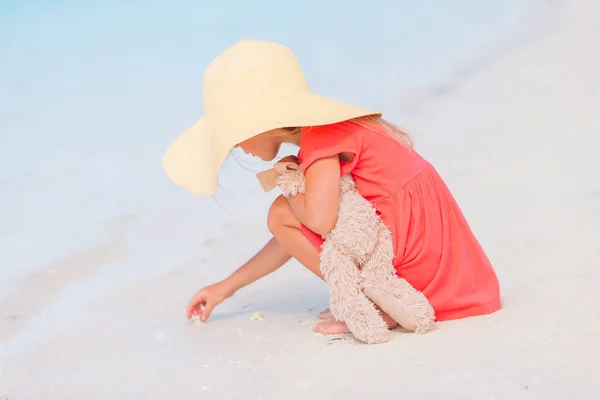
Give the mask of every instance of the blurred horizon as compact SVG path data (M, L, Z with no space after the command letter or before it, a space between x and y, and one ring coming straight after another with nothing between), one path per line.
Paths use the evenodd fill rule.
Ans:
M404 98L438 82L453 79L453 74L531 30L531 16L541 12L542 1L520 2L516 0L502 2L466 0L451 3L440 0L426 2L392 1L372 2L368 5L313 0L301 3L226 1L204 5L190 0L173 4L165 0L91 3L64 0L50 3L6 1L0 2L0 145L0 207L4 212L0 220L0 291L7 297L20 279L56 260L107 240L106 227L124 216L137 215L136 223L163 215L165 209L173 209L210 229L192 225L184 227L165 220L163 229L197 230L199 235L213 235L229 220L250 209L260 212L267 199L222 208L211 199L198 199L171 183L160 168L160 157L170 142L202 114L201 78L207 63L225 48L244 38L271 40L288 45L298 55L312 90L335 98L384 111L390 120L400 125ZM229 160L224 168L221 185L235 198L254 199L261 193L251 171L245 171ZM126 240L143 246L147 231L139 229ZM176 239L164 233L164 246L177 248Z

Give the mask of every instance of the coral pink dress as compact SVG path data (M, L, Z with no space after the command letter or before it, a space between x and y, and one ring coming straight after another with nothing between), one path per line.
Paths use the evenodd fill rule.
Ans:
M370 131L350 122L345 122L303 129L299 157L304 172L315 160L343 153L351 153L355 156L348 162L341 162L341 174L352 173L361 195L371 202L392 235L395 252L394 265L398 275L404 278L427 297L435 311L437 320L450 320L492 313L501 308L498 279L491 264L446 185L433 167L413 150L404 146L385 134ZM303 231L319 250L323 242L322 237L302 225Z

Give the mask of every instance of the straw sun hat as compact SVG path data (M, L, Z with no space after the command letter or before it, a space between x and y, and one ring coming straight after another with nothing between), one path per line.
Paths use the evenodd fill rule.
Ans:
M178 185L199 196L211 196L217 191L219 169L234 146L254 136L276 128L326 125L362 116L380 114L371 110L333 100L310 91L299 63L291 50L281 44L256 40L243 40L228 48L210 63L203 77L203 95L205 114L191 127L179 135L169 146L162 158L162 165L167 175Z

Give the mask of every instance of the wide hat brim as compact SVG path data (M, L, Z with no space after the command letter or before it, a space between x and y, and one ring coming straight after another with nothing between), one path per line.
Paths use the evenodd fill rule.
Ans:
M203 116L191 127L179 135L168 147L162 158L162 165L168 177L181 187L199 196L212 196L218 188L218 178L220 167L234 146L254 136L273 129L285 127L298 127L326 125L368 115L380 115L380 113L361 107L337 101L313 92L308 91L299 95L294 99L259 113L216 120L209 115Z

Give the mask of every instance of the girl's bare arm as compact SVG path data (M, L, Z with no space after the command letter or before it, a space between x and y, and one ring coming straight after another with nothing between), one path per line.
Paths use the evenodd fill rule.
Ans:
M291 257L290 255L276 239L272 238L258 253L228 277L226 280L234 292L250 284L276 270L287 262Z
M214 308L241 288L267 275L280 267L290 259L290 255L283 248L277 240L273 238L252 258L227 278L221 281L201 289L189 300L187 307L187 317L200 316L202 321L206 321Z
M314 232L323 235L329 233L335 225L339 208L340 176L340 163L338 155L328 158L320 159L316 161L308 167L305 173L305 181L306 186L305 195L298 195L289 199L290 205L297 219Z

